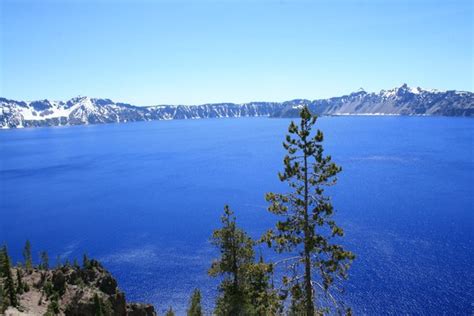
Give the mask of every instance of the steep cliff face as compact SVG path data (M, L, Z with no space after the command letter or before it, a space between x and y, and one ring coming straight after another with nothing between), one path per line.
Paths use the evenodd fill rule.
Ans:
M474 116L474 92L424 90L420 88L411 88L406 85L400 87L382 91L378 93L368 93L362 90L344 96L327 99L313 100L298 99L280 103L272 102L255 102L240 104L229 103L209 104L190 106L180 105L176 106L168 105L141 107L123 103L116 103L108 99L100 99L85 97L78 97L65 102L59 102L46 100L29 102L10 100L0 97L0 128L12 128L46 126L56 126L156 120L245 117L269 116L274 117L295 117L302 106L307 105L315 113L319 115L427 115L450 116Z
M280 111L273 114L276 117L292 117L297 115L299 106L307 105L311 111L319 115L426 115L449 116L474 116L474 93L461 91L447 91L425 90L418 88L410 88L405 84L400 87L389 90L383 90L379 93L368 93L362 90L344 96L327 99L310 101L311 100L296 100L284 103L285 107Z
M19 289L18 284L22 284L22 290L17 295L20 304L17 308L10 307L5 311L5 315L62 315L79 316L96 315L99 310L103 315L132 316L152 316L156 315L153 305L146 304L126 303L125 294L118 289L116 281L109 272L102 267L97 261L92 260L84 267L67 265L51 270L41 270L37 268L27 271L23 268L19 267L12 269L12 275L16 276L15 283ZM22 280L18 282L18 274Z
M207 104L196 106L173 106L167 105L161 106L139 107L122 103L116 103L107 99L97 99L85 97L78 97L65 102L53 102L48 100L29 102L21 102L0 98L0 128L11 128L91 124L159 120L186 119L215 118L242 117L269 116L282 108L282 104L265 102L242 104L223 103L219 104Z

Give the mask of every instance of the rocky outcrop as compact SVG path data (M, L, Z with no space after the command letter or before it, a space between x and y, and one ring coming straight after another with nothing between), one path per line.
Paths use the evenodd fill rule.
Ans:
M148 304L132 303L127 305L127 315L130 316L152 316L156 315L155 311L153 306Z
M400 87L389 90L383 90L378 93L368 93L363 90L339 97L315 100L298 99L280 103L276 102L255 102L239 104L230 103L207 104L190 106L182 105L167 105L140 107L122 103L116 103L108 99L101 99L85 97L77 97L66 102L45 100L28 102L10 100L0 97L0 128L9 128L74 125L160 120L215 118L250 117L266 116L277 117L296 117L301 106L308 106L316 115L425 115L448 116L474 116L474 93L462 91L448 91L426 90L419 88L410 88L405 84Z
M4 312L9 315L42 315L46 314L51 315L82 316L97 315L99 310L103 315L124 316L152 316L156 315L153 305L126 302L125 294L119 290L116 280L97 260L90 260L85 263L83 267L67 264L52 270L33 269L27 272L24 268L18 267L12 269L12 275L16 276L18 270L24 290L18 295L19 306L15 308L11 307ZM3 281L0 277L0 287ZM18 280L14 281L18 285Z

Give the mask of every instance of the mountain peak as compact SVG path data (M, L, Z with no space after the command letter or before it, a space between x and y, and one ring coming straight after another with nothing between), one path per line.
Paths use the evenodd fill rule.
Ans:
M405 90L409 89L409 87L407 83L403 83L400 87L399 89L404 89Z
M90 100L91 98L87 96L78 95L78 96L71 99L72 102L72 100L76 102L86 100Z
M212 118L261 116L286 117L297 116L300 105L306 105L318 115L435 115L458 116L474 116L474 93L456 91L452 90L445 92L434 90L424 90L418 87L412 88L405 84L388 90L382 90L378 93L368 93L361 88L349 95L312 101L301 99L283 102L254 102L243 104L226 103L189 106L172 106L139 107L122 103L116 103L109 99L97 98L91 98L87 96L78 96L66 102L60 101L41 101L23 102L0 98L0 128L73 125L158 120Z
M409 85L405 83L395 90L400 91L409 92L413 94L418 94L424 91L424 90L417 86L418 87L413 87L407 86Z
M358 96L367 94L367 92L362 88L360 88L354 92L350 93L350 95Z

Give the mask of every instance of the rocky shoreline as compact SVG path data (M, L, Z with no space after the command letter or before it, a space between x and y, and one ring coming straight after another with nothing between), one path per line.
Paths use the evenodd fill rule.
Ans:
M20 315L59 315L74 316L97 315L136 316L156 316L155 308L151 304L133 303L127 302L125 294L120 290L114 277L96 260L86 260L83 266L68 263L53 269L44 269L37 267L29 269L19 266L11 268L11 274L16 285L18 302L17 307L8 307L4 313L9 316ZM0 286L5 286L2 282L0 277Z

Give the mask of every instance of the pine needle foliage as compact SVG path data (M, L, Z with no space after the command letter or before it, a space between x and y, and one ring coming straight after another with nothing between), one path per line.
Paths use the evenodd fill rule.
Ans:
M285 264L293 272L283 278L283 282L287 289L287 293L293 295L292 302L293 313L310 316L327 312L327 305L320 300L325 299L340 311L340 302L331 295L330 288L336 278L345 279L351 262L355 257L353 253L345 250L342 246L332 242L334 238L343 236L343 229L336 224L332 217L334 210L329 197L324 193L327 187L336 184L336 176L342 169L332 161L331 156L325 156L322 144L323 140L323 134L320 130L312 131L318 117L311 115L309 108L305 107L301 109L299 125L291 122L283 145L287 153L284 158L284 171L279 174L280 181L288 183L290 189L288 193L268 193L265 198L270 204L268 210L279 218L275 230L270 230L263 236L263 240L280 253L288 253L290 257L285 259Z
M25 245L23 251L23 255L25 263L25 268L27 272L31 272L31 271L33 267L32 253L31 248L31 244L29 240L28 239L25 243Z
M4 291L3 289L4 302L3 303L5 307L9 306L16 307L18 306L18 302L17 295L13 278L10 260L6 246L3 246L0 251L0 265L1 276L4 277Z
M195 289L192 294L187 312L187 316L202 316L203 314L201 303L201 293L199 289Z
M259 263L255 262L254 248L255 242L248 236L246 232L237 226L234 214L227 205L224 209L224 214L221 219L222 223L222 228L214 231L211 242L220 250L220 258L214 260L208 273L214 277L221 277L222 279L219 289L220 293L216 302L215 315L233 315L238 316L242 315L249 316L258 315L267 316L276 315L280 307L278 297L275 291L269 283L269 279L272 272L271 266L263 262L263 258Z

